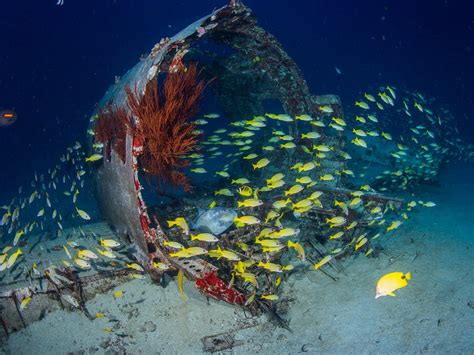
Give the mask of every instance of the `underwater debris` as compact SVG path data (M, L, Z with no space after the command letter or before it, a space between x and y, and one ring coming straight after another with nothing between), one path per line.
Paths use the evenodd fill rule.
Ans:
M196 280L195 284L197 288L207 296L213 297L217 300L223 300L231 304L243 305L246 299L245 296L234 289L229 287L229 285L225 284L217 275L217 271L212 271L205 274L203 278Z
M203 232L207 232L211 233L215 235L219 235L223 233L233 225L234 219L238 214L233 209L221 207L217 207L207 210L198 210L198 216L196 220L192 223L192 228L199 231Z
M201 340L203 344L203 351L212 353L230 349L232 349L237 346L243 345L244 341L240 340L236 340L234 334L230 332L222 333L210 336L203 337Z
M118 284L130 279L131 269L124 269L105 271L95 275L77 277L72 274L65 274L63 270L55 267L49 267L42 276L34 277L29 286L23 288L21 280L8 284L2 284L3 291L0 291L0 322L2 326L0 330L0 339L6 337L13 332L25 327L29 324L42 318L48 313L55 310L64 308L62 301L72 308L81 310L89 319L93 319L85 307L85 301L93 298L96 294L105 292ZM31 299L29 306L22 310L20 308L21 302L27 294Z

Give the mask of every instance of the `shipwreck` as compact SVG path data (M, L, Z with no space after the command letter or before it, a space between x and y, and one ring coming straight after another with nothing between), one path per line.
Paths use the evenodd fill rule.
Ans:
M101 224L103 235L115 235L123 244L133 246L133 256L155 283L160 284L164 273L183 272L205 296L248 309L253 315L272 310L272 302L255 297L255 290L251 291L242 280L232 280L233 270L228 263L218 260L212 262L200 257L186 258L172 257L173 252L165 243L180 237L167 229L165 219L172 219L187 211L191 214L189 204L181 203L171 209L165 207L150 196L157 191L167 191L167 185L186 192L194 188L182 170L190 164L183 156L192 152L197 143L196 126L188 123L189 119L197 114L197 102L208 92L219 109L229 118L251 117L264 111L268 105L278 105L288 115L321 115L321 107L330 107L335 116L345 118L341 102L337 95L312 95L300 70L275 37L259 26L250 9L238 0L232 0L226 5L199 19L172 37L162 39L127 72L110 87L93 112L89 129L95 135L88 135L88 154L103 154L103 160L91 164L97 201L107 225ZM77 273L56 263L40 275L28 280L15 280L3 285L0 294L0 328L5 336L43 317L45 313L62 307L81 310L88 316L85 302L97 293L102 292L128 279L129 269L82 272ZM310 223L308 236L324 235L324 220L337 215L336 207L321 207L311 208L306 217ZM231 245L252 240L262 229L256 226L226 230L219 235L220 243ZM332 182L321 186L319 190L332 198L347 198L353 191L344 176L336 176ZM375 193L366 193L362 198L373 207L399 209L404 201ZM322 239L305 240L306 259L313 262L326 254ZM319 174L344 168L346 161L332 155L318 169ZM371 217L361 211L351 210L347 218L358 223L356 230L366 228L371 222ZM321 131L325 144L342 148L346 143L342 132L326 135ZM282 253L277 251L269 256L251 248L253 260L279 261ZM262 275L259 285L267 295L275 289L273 276ZM332 270L323 271L333 278L342 267L337 258L351 253L347 250L331 259ZM286 156L280 160L280 169L288 169L295 156ZM21 300L28 295L33 297L27 310L20 309ZM291 134L297 134L299 127L296 121L287 124ZM267 213L270 207L261 206L261 214ZM205 190L195 190L198 197Z

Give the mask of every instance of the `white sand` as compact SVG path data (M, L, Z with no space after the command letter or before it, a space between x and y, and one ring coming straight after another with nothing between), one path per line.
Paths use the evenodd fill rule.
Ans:
M474 214L473 193L468 186L469 176L474 178L474 169L470 168L460 174L443 177L443 187L432 188L421 196L425 200L433 200L439 205L433 209L423 208L399 229L398 233L381 241L386 251L377 259L368 259L362 256L343 262L346 270L335 283L320 272L310 271L303 275L295 275L284 287L282 296L295 298L286 317L290 319L291 333L268 322L267 318L250 319L240 310L226 304L213 301L208 305L206 299L200 295L190 282L185 283L186 303L181 298L174 281L166 288L155 286L145 280L133 280L117 288L125 291L125 295L115 301L112 292L98 296L86 305L91 313L105 312L106 318L90 321L80 313L54 312L28 328L11 336L5 349L13 354L45 354L75 352L104 353L108 350L125 350L129 353L175 353L186 354L202 352L201 337L229 331L234 332L236 340L243 340L244 344L234 348L233 352L240 354L258 353L298 353L302 351L332 353L474 353L474 310L468 306L468 302L474 302ZM375 283L381 275L392 271L412 272L412 280L407 287L396 292L397 297L385 297L375 300ZM107 334L102 330L106 327L114 328L113 334ZM463 183L456 179L463 175Z

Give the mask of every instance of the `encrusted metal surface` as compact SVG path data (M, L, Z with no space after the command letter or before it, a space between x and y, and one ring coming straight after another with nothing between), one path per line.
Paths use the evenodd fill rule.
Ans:
M257 25L255 17L251 13L250 9L239 3L234 7L224 8L217 16L221 26L209 33L209 37L217 42L224 43L241 52L248 58L252 60L255 67L254 71L262 73L271 81L274 97L281 102L285 111L290 114L295 115L304 113L309 114L316 113L310 101L311 95L308 87L298 66L289 56L275 37Z
M124 164L118 155L112 148L109 162L104 156L103 163L99 165L95 173L96 189L96 195L102 215L117 234L131 238L142 251L146 250L144 235L139 218L139 202L134 181L134 176L132 150L132 142L131 137L127 134L126 147L126 158Z

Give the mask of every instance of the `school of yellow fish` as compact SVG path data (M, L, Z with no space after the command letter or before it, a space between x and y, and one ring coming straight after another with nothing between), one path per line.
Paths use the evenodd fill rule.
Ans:
M198 256L231 264L231 284L236 283L252 295L249 302L258 297L272 301L278 300L277 290L282 281L282 274L290 272L295 266L289 263L284 265L273 262L284 252L294 255L302 262L311 263L314 270L322 270L341 254L356 253L372 254L374 240L399 228L417 206L434 207L436 203L413 198L398 210L392 202L384 203L370 197L384 191L415 190L418 184L435 181L441 162L455 158L471 159L472 149L463 145L452 122L452 116L443 108L439 114L433 113L428 100L418 93L403 92L387 85L374 94L366 93L354 103L352 111L344 118L336 116L334 105L321 105L317 116L266 113L245 120L230 122L228 126L208 132L203 127L221 119L219 114L210 113L195 121L201 128L194 132L204 137L199 151L185 157L193 162L188 174L199 177L216 179L209 186L214 186L209 208L221 206L236 208L238 215L234 220L236 228L248 227L255 232L253 240L245 242L235 240L223 247L218 237L209 233L195 233L189 226L186 215L168 221L164 227L180 230L181 239L164 243L171 257L186 258ZM64 204L58 200L60 195L72 201L73 210L68 212L73 221L90 221L91 217L80 204L88 163L100 162L102 146L95 144L96 153L86 157L79 142L61 156L61 164L34 178L27 194L21 188L11 202L1 207L4 212L0 224L7 231L0 240L6 244L0 252L0 272L11 269L24 253L19 246L28 243L28 237L49 229L63 230ZM97 258L115 259L114 249L121 244L113 239L100 240L96 251L84 249L71 241L64 244L64 266L89 269ZM328 253L309 260L298 226L312 213L319 213L324 210L333 212L319 219L326 233ZM390 161L377 176L372 176L369 167L371 161L364 161L365 151L384 148L380 161ZM131 262L127 267L143 273L142 266ZM261 287L263 279L270 280L272 284ZM156 263L155 267L166 269L166 264ZM35 263L33 272L41 273ZM364 227L359 226L359 220L365 220ZM339 187L351 188L342 193Z
M271 262L277 254L286 251L295 254L301 261L305 261L304 239L299 238L297 224L313 211L333 209L334 214L326 217L328 246L333 246L325 256L313 261L313 268L318 271L338 256L347 252L361 252L368 256L373 253L373 241L383 235L398 229L416 207L435 207L435 202L412 199L398 209L393 202L380 203L370 197L384 191L393 192L399 190L415 191L420 184L435 181L441 162L454 158L469 159L473 156L472 149L462 144L452 123L453 118L445 109L437 116L429 107L429 101L419 93L397 92L397 88L386 86L374 95L367 93L355 102L353 112L346 118L336 117L333 105L319 106L320 114L316 117L304 114L293 117L287 114L268 113L245 120L231 122L228 128L215 129L210 135L203 128L195 132L206 136L200 152L187 156L193 161L191 172L219 179L208 208L219 206L233 207L240 213L234 220L236 228L254 226L256 231L254 240L249 242L236 241L225 249L219 246L219 238L208 233L191 235L191 241L202 242L195 245L185 238L171 246L173 257L185 258L206 255L210 258L226 259L233 264L231 285L239 278L264 299L277 301L278 295L266 291L275 291L282 280L279 274L294 269L292 264L282 265ZM372 176L363 158L366 151L381 147L385 150L379 161L388 162L380 174ZM188 236L190 227L183 215L174 221L167 221L170 227L177 226ZM269 275L264 276L274 282L274 287L259 289L259 279L265 270ZM351 192L344 195L335 191L338 186L351 186ZM342 136L348 144L336 144L329 138ZM358 228L358 218L366 221L363 228ZM199 120L195 123L202 126L210 123L206 120ZM266 255L264 260L252 257L258 253ZM343 162L334 169L333 161ZM212 118L219 118L219 114L212 114Z
M1 234L2 248L0 252L0 271L11 271L32 241L29 237L50 231L54 231L59 237L64 231L63 222L68 219L68 224L80 225L85 221L91 220L91 216L81 207L81 193L85 188L85 181L89 173L85 161L97 161L101 159L97 153L86 159L81 143L77 142L71 147L67 148L66 153L60 157L60 163L53 168L48 170L46 174L35 174L31 185L32 191L25 192L21 186L18 190L18 194L9 203L0 207L4 211L1 217L0 224L6 231L5 235ZM63 265L67 267L74 267L78 269L92 269L92 263L102 258L106 260L112 260L117 257L113 250L121 244L113 239L100 239L95 251L86 249L74 240L65 241L63 247L64 254ZM48 260L37 260L27 272L27 276L40 276L43 272L42 268L49 266ZM79 233L82 238L87 237L83 229L79 227ZM7 240L7 236L14 237ZM137 266L131 264L136 270Z

